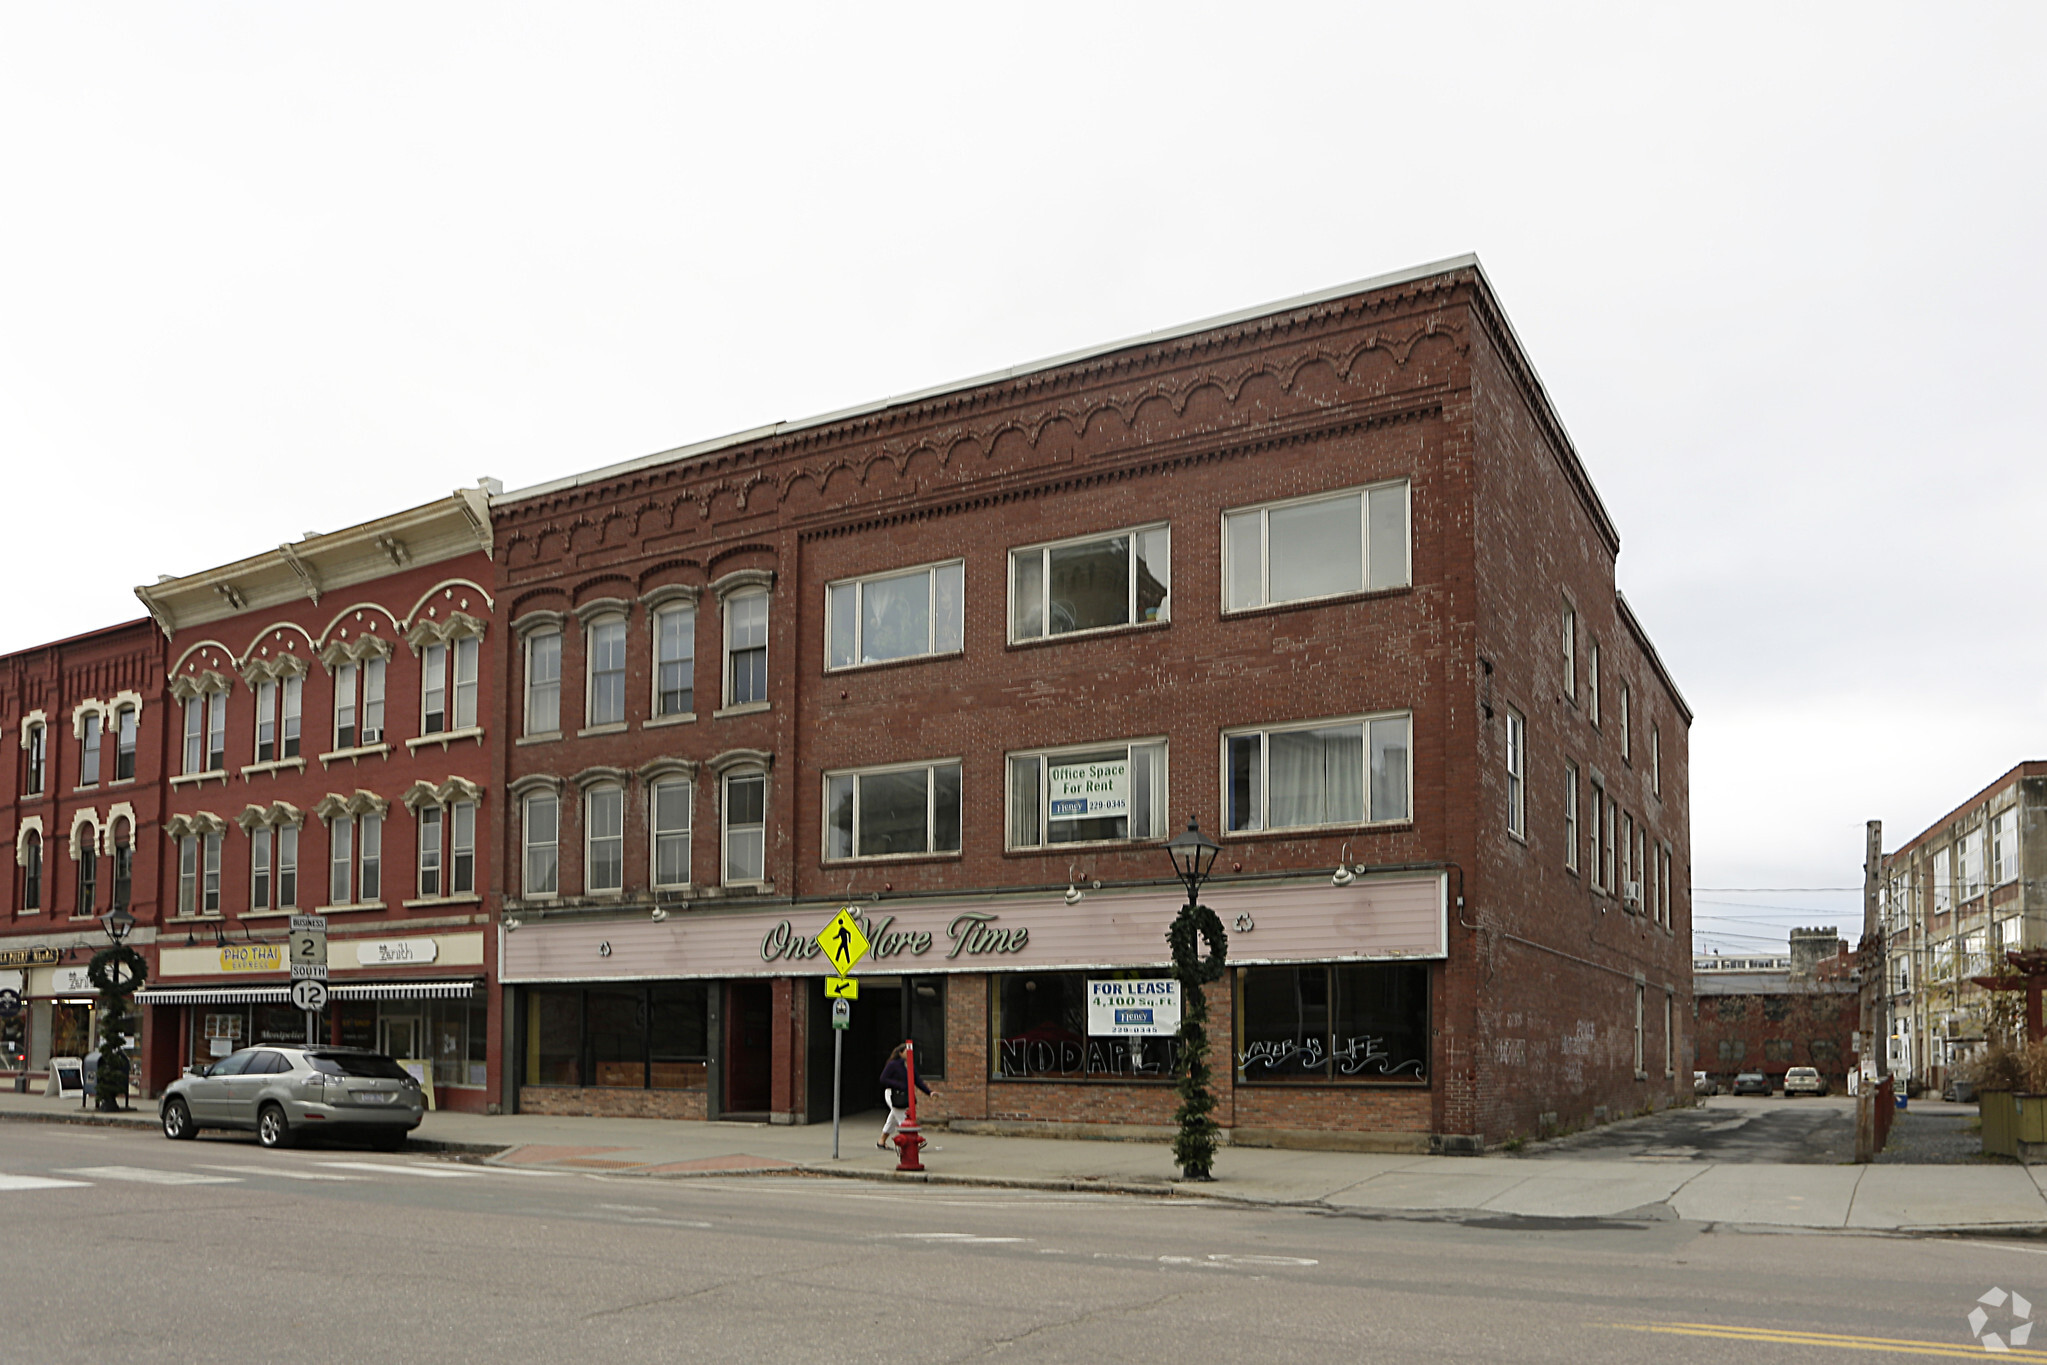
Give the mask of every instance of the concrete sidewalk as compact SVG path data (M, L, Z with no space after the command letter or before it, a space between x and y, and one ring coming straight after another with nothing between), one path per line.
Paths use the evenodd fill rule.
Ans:
M1392 1217L1633 1219L1885 1232L2047 1232L2047 1168L2002 1164L1871 1166L1721 1162L1653 1157L1551 1160L1521 1156L1443 1157L1223 1147L1212 1184L1178 1182L1166 1143L1069 1140L931 1131L924 1177L894 1175L895 1155L875 1150L879 1114L859 1116L842 1127L840 1161L831 1160L831 1128L627 1119L476 1115L436 1111L416 1131L413 1147L497 1164L667 1178L771 1172L1035 1188L1078 1189L1222 1199ZM154 1107L118 1116L92 1115L71 1102L0 1092L0 1120L106 1123L154 1128Z

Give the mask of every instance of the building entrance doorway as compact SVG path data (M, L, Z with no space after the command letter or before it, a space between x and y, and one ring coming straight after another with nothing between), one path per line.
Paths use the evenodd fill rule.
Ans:
M739 981L726 984L723 1021L724 1038L722 1111L726 1117L766 1117L771 1106L773 983L768 981Z
M945 977L859 977L859 998L850 1004L850 1023L843 1046L842 1117L871 1112L877 1124L883 1105L878 1076L895 1046L909 1037L916 1040L918 1075L933 1084L944 1077L945 1030L944 1025ZM832 1112L833 1056L832 1002L825 998L823 977L809 980L808 1122L829 1124Z
M424 1059L428 1054L421 1050L423 1045L419 1017L415 1015L385 1015L378 1018L378 1050L395 1059Z

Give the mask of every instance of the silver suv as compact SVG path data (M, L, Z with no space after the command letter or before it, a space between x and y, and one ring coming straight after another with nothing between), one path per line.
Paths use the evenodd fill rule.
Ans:
M398 1148L424 1117L424 1103L419 1084L387 1055L362 1049L338 1047L268 1046L243 1049L211 1065L192 1069L168 1087L160 1103L160 1119L167 1139L192 1139L201 1128L254 1129L265 1148L288 1147L307 1133L329 1133L364 1138L387 1150Z

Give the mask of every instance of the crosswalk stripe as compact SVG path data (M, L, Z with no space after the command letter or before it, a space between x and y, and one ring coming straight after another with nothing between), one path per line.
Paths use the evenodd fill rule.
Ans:
M89 1187L89 1182L0 1174L0 1192Z
M305 1181L350 1181L360 1179L356 1176L319 1172L298 1171L280 1168L256 1168L208 1164L200 1163L200 1169L233 1172L239 1175L256 1177L268 1176Z
M421 1167L384 1163L327 1161L318 1163L323 1167L411 1175L433 1178L470 1178L482 1176L483 1172L470 1170Z
M175 1185L239 1183L235 1177L216 1175L201 1175L193 1172L122 1166L98 1166L94 1167L61 1169L58 1173L85 1176L93 1179L146 1184Z

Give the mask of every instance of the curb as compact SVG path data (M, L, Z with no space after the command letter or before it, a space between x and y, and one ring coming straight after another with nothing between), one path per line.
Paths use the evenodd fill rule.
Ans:
M152 1133L158 1130L153 1111L135 1109L118 1115L104 1115L84 1110L67 1112L31 1113L16 1111L0 1111L0 1122L31 1123L125 1129ZM413 1137L399 1150L422 1153L488 1156L505 1151L511 1144L463 1142L439 1139Z

